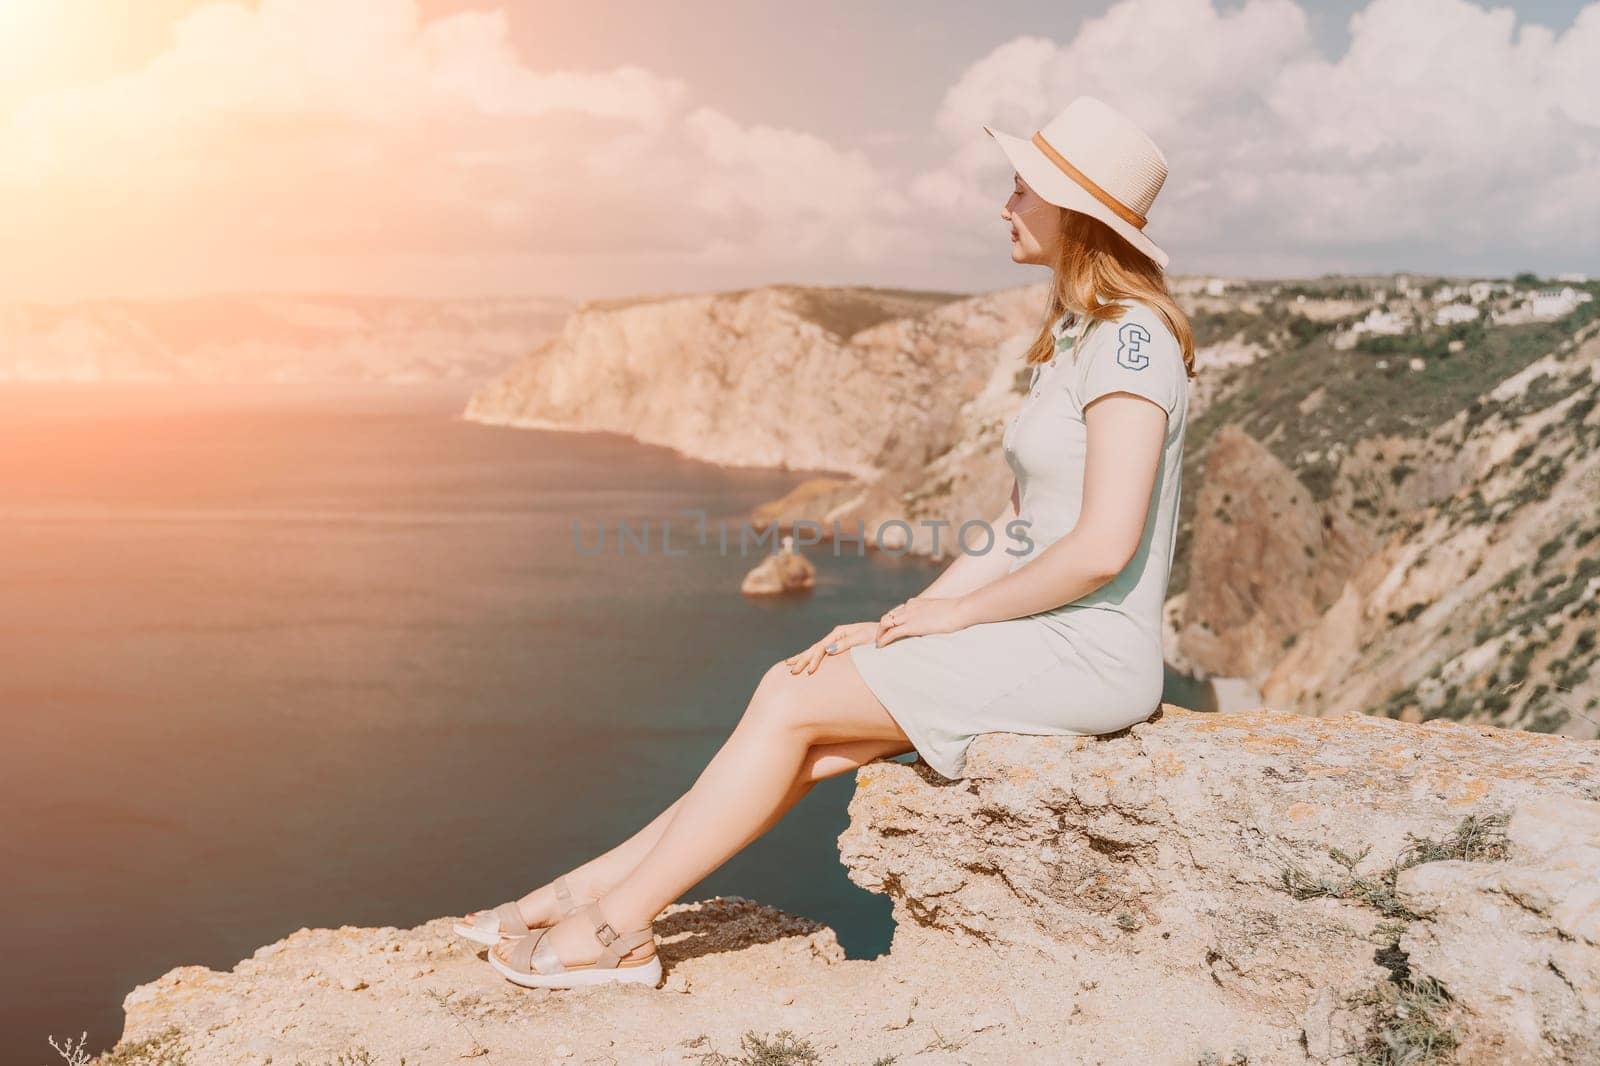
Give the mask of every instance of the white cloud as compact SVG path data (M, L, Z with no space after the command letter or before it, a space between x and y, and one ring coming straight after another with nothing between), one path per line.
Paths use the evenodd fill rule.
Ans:
M237 284L297 284L288 266L320 252L327 262L370 259L377 270L408 256L481 257L487 270L502 256L611 258L726 259L728 247L740 249L750 262L785 263L799 251L871 248L886 239L883 221L898 199L869 158L806 133L738 122L693 100L685 83L633 65L598 72L533 70L517 57L501 12L469 12L427 21L412 0L263 0L256 8L216 1L178 22L170 49L140 70L109 82L41 94L0 117L0 233L10 246L36 249L32 263L9 265L19 287L46 288L24 272L55 271L58 284L115 289L117 273L168 277L171 286L203 285L226 273ZM560 276L529 281L531 287L561 290Z
M949 146L942 165L910 174L894 166L894 152L915 150L920 119L846 149L817 133L737 121L679 80L634 64L601 71L535 70L517 56L503 12L477 11L424 20L414 0L214 0L178 22L170 48L142 68L108 82L38 93L0 115L0 237L14 253L0 269L0 292L73 293L241 287L543 290L568 293L750 284L772 277L961 286L1006 257L999 213L1010 169L981 123L1026 136L1080 92L1101 96L1129 113L1161 144L1173 171L1151 215L1150 233L1173 253L1172 270L1449 269L1453 263L1593 269L1600 217L1600 1L1560 34L1460 0L1375 0L1351 19L1349 49L1334 58L1319 53L1303 9L1291 0L1254 0L1220 11L1211 0L1123 0L1060 42L1033 35L1009 40L969 66L934 107L933 129Z
M1351 18L1348 51L1334 59L1319 54L1300 8L1286 0L1249 0L1237 9L1219 11L1207 0L1124 0L1059 45L1043 50L1035 37L1012 41L973 65L946 94L938 126L952 142L951 162L915 181L912 192L927 206L988 214L1004 192L1008 163L977 125L984 121L1026 137L1077 94L1100 96L1140 122L1163 149L1172 171L1151 215L1149 232L1175 255L1170 269L1180 272L1225 262L1244 268L1324 260L1329 268L1426 266L1447 271L1460 257L1535 265L1591 259L1600 240L1600 4L1590 4L1560 36L1539 25L1518 25L1512 9L1483 9L1463 0L1376 0Z

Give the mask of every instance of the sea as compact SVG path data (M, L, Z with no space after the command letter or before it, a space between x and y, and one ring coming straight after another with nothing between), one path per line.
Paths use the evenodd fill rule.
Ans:
M690 786L740 716L762 672L844 622L872 620L937 576L928 561L810 547L818 584L805 596L765 600L741 596L739 582L771 544L739 544L747 512L820 471L723 468L618 435L488 427L461 419L467 393L454 387L0 385L0 870L5 936L0 978L0 1064L58 1061L46 1040L87 1033L91 1050L117 1042L125 994L178 965L224 969L300 927L408 926L516 897L630 835ZM874 958L893 935L888 901L852 885L837 857L854 775L823 782L778 825L684 896L743 895L832 925L850 957ZM1205 687L1169 672L1168 699L1201 707ZM650 546L615 536L623 522Z

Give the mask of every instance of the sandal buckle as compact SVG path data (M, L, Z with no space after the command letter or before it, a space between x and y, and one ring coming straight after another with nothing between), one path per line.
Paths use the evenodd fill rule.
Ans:
M595 935L598 941L604 946L609 947L612 942L617 939L619 935L608 922L604 922L595 929Z

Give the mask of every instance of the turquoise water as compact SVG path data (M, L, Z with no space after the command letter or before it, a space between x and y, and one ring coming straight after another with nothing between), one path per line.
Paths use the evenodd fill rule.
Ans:
M508 899L628 835L686 789L737 719L763 670L841 622L867 620L925 586L937 571L917 561L862 560L813 548L820 584L807 599L757 603L738 595L739 579L757 560L680 540L691 507L736 524L753 505L781 494L804 473L721 469L615 436L493 429L458 420L463 395L437 391L0 387L0 700L7 740L1 756L0 903L8 925L0 1000L0 1059L33 1065L53 1058L44 1038L89 1031L91 1046L107 1047L120 1035L122 995L179 964L224 968L301 926L408 925ZM856 958L883 952L891 934L888 903L849 884L836 854L852 780L826 781L779 826L687 895L741 894L830 923ZM571 529L672 517L674 554L579 555Z

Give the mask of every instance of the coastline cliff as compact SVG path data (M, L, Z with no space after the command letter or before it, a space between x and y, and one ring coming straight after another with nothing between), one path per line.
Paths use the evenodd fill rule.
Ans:
M866 289L822 290L797 286L774 286L734 292L581 305L561 330L471 397L465 417L490 424L617 432L717 464L835 471L872 481L889 469L926 461L955 442L957 413L989 381L997 362L997 348L1037 318L1039 303L1027 289L970 297Z

